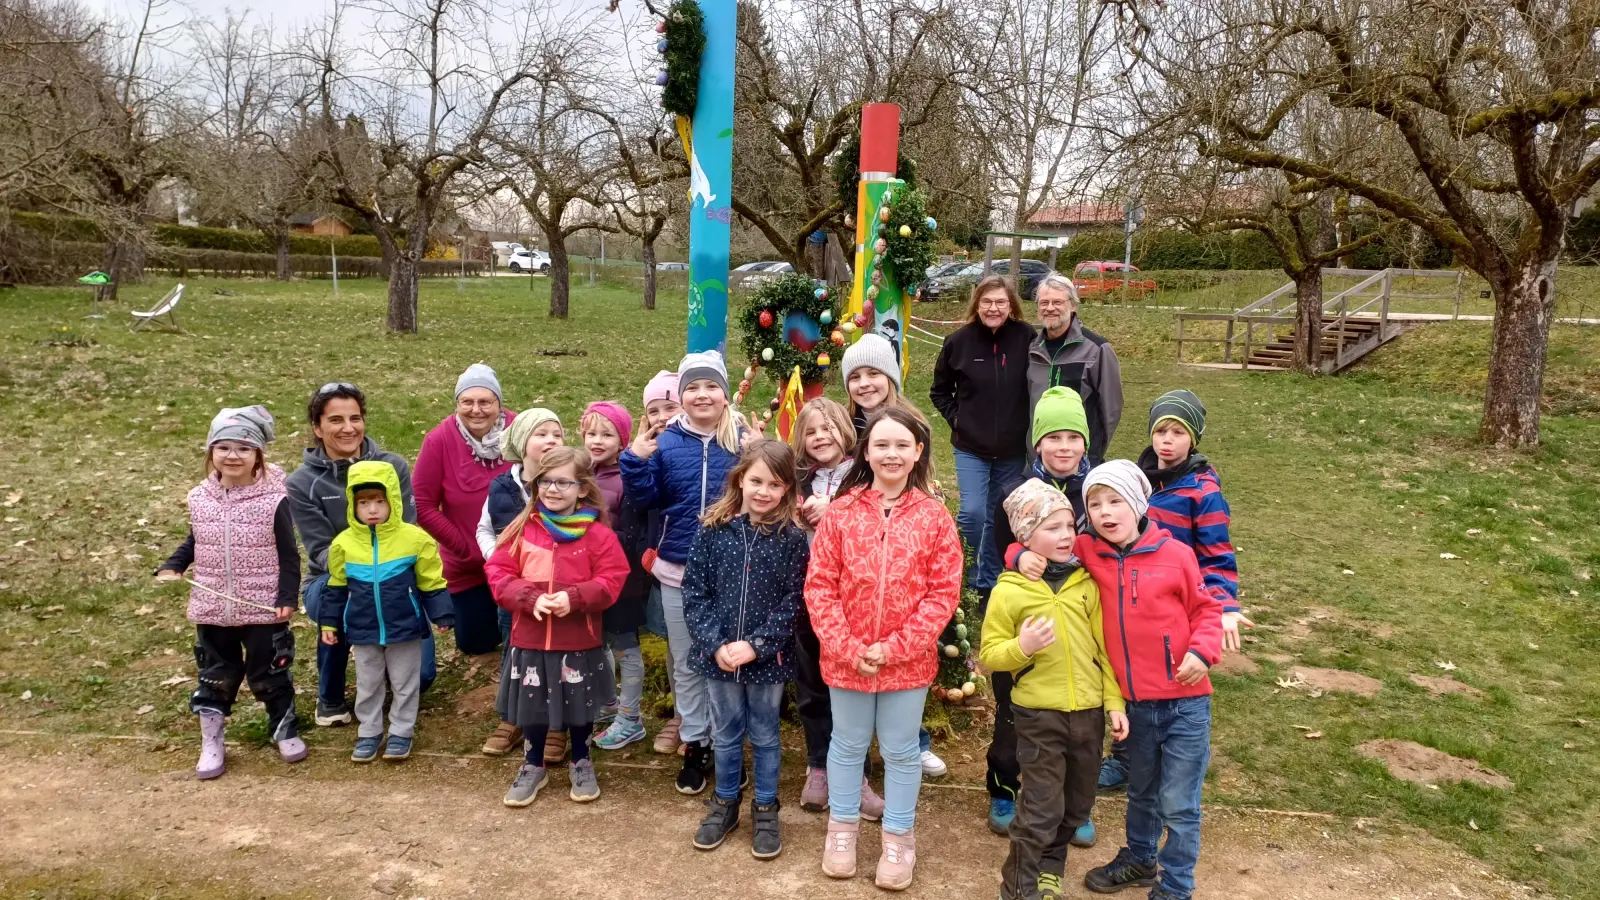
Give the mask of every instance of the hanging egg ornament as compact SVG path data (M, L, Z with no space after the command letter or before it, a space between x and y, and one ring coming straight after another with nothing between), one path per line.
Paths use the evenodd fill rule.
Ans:
M664 38L657 42L656 47L658 53L663 55L666 53L668 46L668 41Z
M746 382L754 379L756 373L756 369L754 366L750 366L745 369L743 376L743 378Z
M872 285L881 285L883 278L882 269L874 268L870 277Z
M824 298L826 294L825 289L819 287L813 290L813 294L814 298L819 300Z
M669 77L667 69L660 69L655 79L655 84L658 86L664 87L668 82Z
M854 318L854 326L860 328L864 328L867 323L867 316L863 313L858 313Z
M769 407L770 411L777 411L781 405L781 399L775 396L769 403Z
M899 236L903 238L907 238L911 237L913 232L910 226L903 223L899 228L898 231Z
M925 219L925 226L930 231L937 231L937 223L936 219L930 216Z
M874 243L874 251L880 255L886 252L887 248L887 244L886 240L882 238L878 238Z
M752 386L752 382L747 379L741 381L738 386L738 392L742 395L748 392Z
M880 293L880 288L876 285L869 287L866 293L866 296L869 301L875 302Z
M960 687L952 688L947 691L946 698L947 702L956 705L961 705L965 699L964 691Z
M856 329L856 324L852 321L848 320L841 323L840 329L847 335L852 334Z
M970 652L970 642L965 639L959 640L959 648L961 653L966 653Z
M763 422L767 422L772 418L773 412L769 409L762 412L762 418Z
M826 367L830 365L831 359L829 355L825 352L818 355L816 362L819 367Z
M846 214L843 221L846 228L852 228L854 224L852 215Z
M844 342L844 334L839 330L832 331L831 338L832 342L837 346L842 346Z
M977 687L975 683L969 680L962 685L962 690L964 695L971 696L975 695L977 691Z
M954 644L944 645L943 652L947 658L957 658L960 654L960 648Z
M955 634L958 639L965 639L968 635L967 625L958 623L955 627Z
M762 310L759 315L758 320L762 328L771 328L775 320L771 310Z
M761 357L763 361L770 362L774 357L774 351L770 346L761 350Z
M886 206L880 209L879 218L882 222L886 223L890 220L891 210Z
M665 33L667 26L665 20L656 23L655 30L659 33Z
M833 321L833 315L831 311L827 310L823 310L819 315L819 322L825 326L829 324ZM826 291L819 291L818 299L826 299L827 295Z

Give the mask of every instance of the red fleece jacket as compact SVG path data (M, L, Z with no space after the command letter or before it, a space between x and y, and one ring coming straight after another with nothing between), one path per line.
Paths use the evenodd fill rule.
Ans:
M615 602L628 576L629 564L617 536L604 524L591 523L582 537L570 542L556 542L536 516L525 525L520 540L497 547L484 567L496 604L513 613L511 643L515 648L563 651L587 650L601 647L603 637L603 611ZM535 600L544 593L567 591L572 609L566 616L545 615L542 620L533 618Z

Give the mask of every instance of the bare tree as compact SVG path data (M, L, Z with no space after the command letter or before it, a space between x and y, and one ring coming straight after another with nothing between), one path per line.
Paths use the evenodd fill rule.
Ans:
M658 128L646 138L631 135L618 123L614 123L614 133L623 176L616 180L611 208L617 230L639 239L644 268L642 307L647 310L656 309L657 273L656 243L669 222L683 214L687 207L685 190L682 180L686 176L684 161L680 154L671 165L667 158L674 144L663 128Z

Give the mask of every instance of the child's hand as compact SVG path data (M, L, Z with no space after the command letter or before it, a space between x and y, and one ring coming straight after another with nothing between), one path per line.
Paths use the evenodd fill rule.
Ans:
M180 573L176 571L168 569L159 570L155 575L155 579L159 582L165 583L179 581L182 577Z
M648 459L657 449L657 439L663 427L657 427L649 427L641 431L630 446L630 451L637 457L641 459Z
M1197 684L1207 676L1208 668L1194 653L1185 653L1182 661L1174 677L1176 681L1183 685L1190 686Z
M570 599L565 591L542 594L535 602L534 617L540 621L546 613L561 617L571 612Z
M764 438L764 430L767 422L757 417L751 417L750 427L743 432L740 442L741 452L753 443Z
M877 675L881 667L870 663L863 658L858 658L856 665L856 671L864 677L873 677Z
M758 657L752 646L748 641L739 641L723 645L717 650L716 657L719 667L725 671L732 672L736 670L741 666L754 661Z
M320 632L321 638L321 643L327 645L334 645L338 643L339 636L337 630L325 629Z
M1056 640L1054 624L1048 617L1040 616L1025 619L1019 631L1018 638L1019 646L1024 654L1031 657L1040 650L1054 644Z
M866 647L863 653L863 658L876 668L881 668L886 664L887 658L885 649L881 643L875 643Z
M1031 581L1040 581L1046 569L1048 561L1042 555L1029 550L1023 550L1019 555L1017 561L1017 571Z
M281 623L288 622L297 610L297 607L276 607L276 622Z
M436 624L435 629L441 633L446 633L451 631L453 626L448 624Z
M1222 624L1224 632L1223 641L1224 650L1240 651L1242 649L1239 629L1240 625L1250 628L1254 628L1254 623L1241 612L1225 612L1222 616Z
M1130 732L1129 720L1124 712L1112 711L1109 715L1112 736L1116 741L1126 740Z
M801 512L807 523L815 527L826 511L830 502L828 498L819 493L815 493L806 499L801 508Z

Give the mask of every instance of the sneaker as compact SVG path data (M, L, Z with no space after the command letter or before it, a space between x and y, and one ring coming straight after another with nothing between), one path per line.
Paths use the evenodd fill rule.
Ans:
M884 890L900 891L910 887L913 881L916 857L914 833L899 835L884 831L882 835L882 853L877 867L875 881L876 886Z
M1063 900L1063 879L1061 875L1050 873L1041 873L1037 883L1039 900Z
M377 759L382 741L381 737L361 737L357 739L351 755L351 761L359 763L369 763Z
M992 798L987 821L989 829L994 833L1001 836L1008 836L1010 827L1015 817L1016 808L1014 800L1003 798Z
M701 793L706 787L708 782L707 776L711 768L711 747L704 743L691 743L683 758L683 764L676 780L676 788L681 794L694 795Z
M800 803L802 809L809 812L820 812L828 809L828 788L826 768L808 767L805 784L802 791Z
M752 824L753 828L752 853L756 859L766 860L775 858L782 853L782 845L779 818L779 804L775 802L769 805L752 804Z
M1073 835L1068 841L1071 846L1087 849L1093 847L1096 842L1096 829L1092 821L1087 821L1076 829Z
M560 764L566 759L569 740L567 732L563 730L551 730L547 735L544 750L544 762L546 767Z
M1127 784L1127 771L1125 765L1113 756L1104 759L1099 771L1097 785L1097 790L1103 792L1125 789Z
M1122 847L1111 862L1103 866L1091 869L1084 876L1084 886L1095 893L1114 893L1130 887L1152 888L1157 882L1157 866L1153 863L1143 864L1134 859L1127 848Z
M859 822L846 823L840 822L829 816L822 865L822 872L829 877L839 879L853 878L856 873L857 863L857 844L859 833Z
M388 738L383 755L384 761L397 762L407 759L411 754L413 741L412 737L404 737L391 734Z
M885 805L884 800L872 789L868 780L864 776L862 787L859 811L860 818L868 821L877 822L881 820L884 813Z
M940 777L945 775L948 771L946 763L930 749L921 751L920 758L923 774L928 777Z
M294 763L304 760L308 755L308 748L303 740L297 736L283 739L276 743L281 757L286 763Z
M548 772L546 767L524 764L519 770L513 784L503 799L504 806L520 808L532 805L539 791L548 783Z
M632 719L618 715L608 727L594 738L594 745L603 750L612 751L619 750L630 744L644 740L646 733L641 720L636 718Z
M479 751L484 755L497 757L506 755L514 747L520 747L523 742L523 732L521 728L509 723L501 722Z
M618 703L614 701L604 705L595 720L595 724L608 724L616 720L619 714L620 708Z
M202 738L201 754L196 766L196 779L201 780L215 779L225 772L225 751L224 742L225 718L220 712L205 712L200 715Z
M707 851L716 849L724 842L727 836L738 827L741 798L736 797L727 801L713 794L707 805L707 813L699 825L693 840L693 845L698 849Z
M675 717L666 722L654 740L653 751L658 754L673 754L679 752L679 741L681 722L681 718Z
M349 724L354 720L349 706L343 703L329 704L319 699L316 705L314 720L317 727L335 727Z
M1148 895L1147 900L1183 900L1179 896L1164 889L1158 884Z
M576 802L585 803L597 800L600 796L600 790L592 761L588 759L573 762L569 768L570 789L569 798Z

